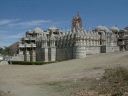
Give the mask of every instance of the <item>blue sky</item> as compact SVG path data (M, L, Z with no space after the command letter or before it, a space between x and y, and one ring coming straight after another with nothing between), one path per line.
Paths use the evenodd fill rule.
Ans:
M128 7L128 0L0 0L0 46L7 46L19 40L24 35L26 31L31 29L31 30L36 27L41 27L42 29L46 29L51 26L55 26L60 28L63 29L70 29L72 16L73 17L79 10L79 12L83 20L83 24L85 29L91 29L99 25L104 25L109 27L112 26L116 25L120 28L125 28L128 24L128 11L127 13Z

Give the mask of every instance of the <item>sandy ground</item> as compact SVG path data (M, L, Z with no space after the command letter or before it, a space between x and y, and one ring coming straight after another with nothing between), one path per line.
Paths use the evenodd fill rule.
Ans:
M13 95L14 96L54 96L47 87L47 86L42 84L45 84L43 83L56 81L71 80L76 80L80 78L86 77L87 78L96 78L100 77L103 73L105 68L107 68L117 66L128 66L128 52L117 52L119 53L114 53L100 54L92 55L87 57L83 59L70 60L56 63L45 65L3 65L0 66L0 90L7 92L8 91L12 93Z

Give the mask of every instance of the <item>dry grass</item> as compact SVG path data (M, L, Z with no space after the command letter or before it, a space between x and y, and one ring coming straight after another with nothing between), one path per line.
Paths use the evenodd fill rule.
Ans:
M99 84L96 89L98 89L96 90L100 92L99 93L105 94L109 94L108 93L112 95L113 96L123 96L125 92L126 94L128 91L128 70L126 68L122 67L115 67L117 68L107 69L106 69L103 77L102 78L99 82Z
M122 67L115 67L117 68L105 69L105 72L103 76L98 82L96 85L97 86L92 86L93 91L91 90L85 89L87 90L83 89L81 91L81 89L77 91L74 92L73 96L128 96L128 70L126 68ZM84 87L84 84L83 85Z

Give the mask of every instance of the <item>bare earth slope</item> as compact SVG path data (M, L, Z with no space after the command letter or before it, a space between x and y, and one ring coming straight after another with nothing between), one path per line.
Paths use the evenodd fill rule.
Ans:
M1 65L0 68L0 90L7 92L8 91L12 93L13 95L14 96L57 96L52 94L50 90L50 88L49 90L45 84L44 87L39 86L42 85L46 82L60 81L67 80L76 80L80 78L86 77L87 78L96 78L102 75L104 71L104 69L108 67L121 66L128 66L128 52L119 52L117 53L98 54L91 56L89 56L83 59L72 60L55 63L46 65L23 65Z

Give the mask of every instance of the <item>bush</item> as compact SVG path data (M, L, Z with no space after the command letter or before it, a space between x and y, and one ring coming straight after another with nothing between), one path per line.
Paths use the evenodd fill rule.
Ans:
M15 95L10 92L11 91L6 92L0 90L0 96L13 96Z
M96 88L97 91L102 94L108 94L108 93L112 95L110 96L124 96L124 94L128 92L128 70L122 67L118 67L116 68L110 69L106 69L104 75L100 81L99 82L98 86Z
M56 62L41 62L43 61L32 62L20 61L10 61L7 63L14 65L42 65L47 64L54 63Z
M77 92L70 96L99 96L98 92L93 91L89 91L85 89L81 90L77 90L79 91Z
M92 84L90 88L91 89L80 89L80 87L78 91L74 91L73 95L71 96L128 96L128 69L121 67L115 67L117 68L105 69L104 75L103 73L102 79L101 77L99 80L94 81L96 84L97 85L93 84L95 85ZM84 83L83 86L85 86Z

